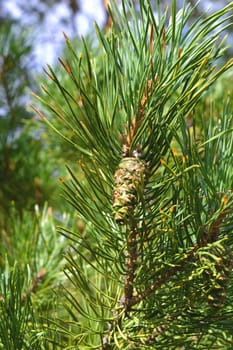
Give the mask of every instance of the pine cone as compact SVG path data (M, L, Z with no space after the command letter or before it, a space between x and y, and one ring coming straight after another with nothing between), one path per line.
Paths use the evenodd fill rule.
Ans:
M115 187L113 197L113 214L116 221L120 224L127 224L129 219L133 214L135 208L140 201L140 194L144 193L144 188L147 170L146 163L138 158L130 157L124 157L120 163L118 169L115 173L114 180L115 178Z

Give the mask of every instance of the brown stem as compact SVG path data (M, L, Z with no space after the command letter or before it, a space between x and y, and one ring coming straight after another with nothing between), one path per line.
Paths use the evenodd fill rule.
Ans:
M204 227L202 235L200 241L200 246L204 246L210 243L216 242L219 238L219 237L221 226L224 221L226 216L232 210L226 209L222 211L217 219L211 224L209 228L208 227Z
M130 306L131 300L133 296L134 282L136 274L137 262L137 236L136 229L134 226L128 234L127 241L127 250L126 263L126 267L127 273L125 278L124 297L122 303L125 307L126 315L130 310Z
M187 253L185 257L178 266L170 267L170 269L164 273L164 275L156 280L155 282L139 294L136 295L132 297L128 303L128 307L131 307L137 304L154 293L154 291L166 283L173 277L174 277L176 273L183 270L184 269L184 265L189 261L193 259L195 253L199 247L199 245L195 245L192 250L188 253Z
M179 272L183 270L186 263L194 258L195 253L199 248L203 247L209 243L212 243L217 240L220 233L220 227L224 220L226 215L230 211L224 210L219 216L214 223L213 222L207 236L206 232L204 235L204 239L201 240L200 243L194 245L191 251L186 254L184 258L179 265L172 267L167 271L165 272L163 276L159 278L151 285L139 294L131 297L127 302L127 307L130 308L143 300L153 294L153 292L166 283Z

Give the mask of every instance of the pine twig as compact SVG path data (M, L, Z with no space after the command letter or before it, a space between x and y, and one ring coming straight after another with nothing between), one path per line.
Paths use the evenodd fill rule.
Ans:
M211 227L208 234L206 234L206 229L204 232L204 237L199 243L195 244L190 252L188 252L178 266L170 267L170 269L166 272L164 274L161 278L159 278L151 285L139 294L133 296L128 302L128 309L135 305L144 300L151 295L160 287L166 283L179 272L183 270L186 263L194 259L196 251L210 243L217 241L219 237L221 226L229 210L227 209L222 212L214 223L212 223Z
M130 311L131 305L130 307L130 302L133 296L134 284L134 280L136 276L137 262L137 252L138 254L137 245L137 235L136 228L132 228L132 229L129 233L127 239L127 247L126 268L127 273L126 275L124 285L124 297L121 301L125 308L125 311L126 317Z

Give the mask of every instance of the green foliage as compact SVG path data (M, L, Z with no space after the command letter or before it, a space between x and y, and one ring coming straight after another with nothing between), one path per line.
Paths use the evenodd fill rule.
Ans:
M1 30L0 39L3 50L1 55L0 70L0 146L0 162L1 166L0 175L1 186L0 197L1 212L8 211L9 200L16 199L17 193L15 186L19 185L21 181L12 181L16 176L16 171L22 172L22 159L19 160L19 145L22 149L24 156L26 152L25 144L23 148L23 139L21 143L18 136L22 126L22 119L28 117L29 115L25 108L25 91L26 87L29 83L29 78L27 68L27 57L31 50L31 46L27 41L24 31L21 35L17 35L17 30L21 30L15 25L14 27L11 23L1 24ZM5 218L2 216L1 221Z
M7 253L9 262L11 266L17 261L20 268L24 269L28 264L35 274L44 268L47 272L55 270L59 271L58 265L61 258L61 254L64 248L64 239L57 234L56 229L56 225L60 220L55 221L53 210L45 205L41 212L37 204L33 213L25 211L20 215L14 206L13 206L8 214L11 225L8 231L2 230L1 233L1 246L0 251L1 261L1 267L4 268L5 262L5 256ZM68 225L68 217L64 220Z
M43 87L44 96L38 98L45 114L51 113L56 119L47 118L35 108L45 122L70 144L80 167L67 165L69 179L62 179L66 199L74 207L85 224L85 230L71 230L67 227L61 231L70 241L70 249L66 253L66 267L67 285L63 287L68 317L53 323L57 332L60 327L61 339L56 345L64 349L230 349L233 343L232 274L232 178L233 126L232 111L227 100L216 116L214 105L209 104L208 113L205 107L212 96L211 87L233 64L232 60L220 67L215 64L225 51L224 40L219 42L219 36L229 24L232 15L233 3L205 18L200 18L187 26L194 10L189 5L176 12L176 1L172 1L171 18L162 12L155 16L149 1L140 1L140 15L136 12L130 1L124 0L120 11L113 0L110 7L113 23L112 29L105 36L97 26L98 52L83 41L83 55L77 54L70 40L66 37L67 46L70 51L67 60L60 60L62 71L48 67L47 75L51 81Z
M33 316L32 305L31 306L29 283L30 278L29 274L26 279L16 265L12 270L7 263L5 270L0 277L0 291L1 295L0 306L0 348L7 350L16 349L40 349L39 344L36 340L35 327L35 321Z
M62 152L58 145L53 148L52 138L45 134L39 123L32 118L32 111L27 108L27 103L29 99L28 90L35 83L30 70L32 69L30 63L32 52L32 47L31 40L28 39L28 33L19 24L8 22L1 24L0 40L3 50L0 57L0 180L1 184L0 193L0 228L3 230L8 230L10 225L8 214L13 203L20 214L23 215L23 211L28 210L33 210L35 203L43 207L44 203L49 200L51 205L59 210L64 211L64 204L58 199L57 190L58 186L54 180L56 175L58 178L58 164L63 162ZM47 161L49 156L50 162Z
M0 252L1 262L0 287L0 343L4 350L23 349L54 349L46 341L46 337L53 338L48 329L48 323L47 319L59 314L59 303L62 303L62 297L59 292L61 283L64 279L63 269L65 261L62 254L65 249L66 245L65 239L57 233L56 226L58 220L54 220L54 215L51 208L45 207L41 212L37 206L33 214L29 212L25 211L22 218L14 207L11 209L10 218L12 224L11 229L7 232L1 232L1 248ZM58 221L70 226L72 221L69 216L65 216ZM60 295L59 298L55 294Z
M64 223L70 227L76 224L76 216L62 214L66 206L63 199L58 194L59 188L58 184L59 168L64 161L64 154L59 144L54 147L54 138L41 128L37 120L32 118L32 111L28 109L27 104L29 98L27 89L35 83L30 70L31 64L32 46L27 33L19 24L6 22L1 24L0 40L3 50L0 57L0 177L1 184L0 191L0 269L1 273L0 308L1 319L0 334L0 349L55 349L44 339L48 337L53 341L53 337L47 327L47 318L59 314L64 316L64 310L60 311L55 291L59 294L60 283L64 279L62 271L64 264L63 252L66 246L66 241L56 232L56 224ZM61 296L58 301L62 304ZM45 200L49 200L49 206Z

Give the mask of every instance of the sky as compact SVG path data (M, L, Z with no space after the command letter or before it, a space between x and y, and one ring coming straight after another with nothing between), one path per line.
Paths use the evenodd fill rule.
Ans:
M38 25L39 22L37 17L30 12L30 16L24 13L22 9L27 3L28 0L0 0L3 14L18 20L27 28L32 31L34 48L33 57L34 55L36 69L40 69L47 64L53 64L59 54L64 42L63 31L70 37L72 37L74 33L80 35L78 36L84 35L93 30L93 24L95 20L101 27L104 23L105 19L103 5L101 0L96 0L80 1L81 11L76 15L72 17L72 13L68 5L66 0L64 0L55 4L47 11L47 6L39 1L37 0L30 0L30 7L34 6L46 14L42 23Z
M24 26L30 30L32 30L34 50L33 54L35 62L34 68L39 70L47 64L53 64L60 54L64 41L63 31L70 37L72 37L74 33L80 36L92 31L94 20L98 23L100 27L104 24L105 18L104 16L103 1L99 0L80 0L79 3L81 8L80 12L73 16L67 0L63 0L56 3L48 10L46 5L37 0L5 0L0 0L0 7L4 14L21 21ZM216 11L229 1L213 0L214 1L205 0L201 0L199 4L199 9L205 11L211 8ZM38 25L38 10L33 16L31 11L29 15L21 9L27 5L29 1L30 1L30 7L34 7L45 13L44 19L40 25ZM183 0L177 0L177 2L183 3ZM167 2L169 5L170 1Z

